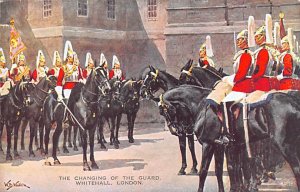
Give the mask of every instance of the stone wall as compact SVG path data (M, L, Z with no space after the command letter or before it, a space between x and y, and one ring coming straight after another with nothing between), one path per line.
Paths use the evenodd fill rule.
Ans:
M168 23L165 29L166 41L166 62L167 70L174 75L179 76L179 70L191 57L196 63L198 59L198 52L199 48L204 41L207 35L211 36L214 55L213 59L218 67L223 67L227 73L232 73L232 60L235 51L234 46L234 32L236 34L242 30L247 28L247 22L249 15L254 15L257 27L262 25L267 13L271 13L274 22L278 20L280 10L285 13L285 28L292 27L299 41L300 23L300 2L296 0L286 1L271 1L257 0L253 1L235 0L169 0L167 9L168 15Z

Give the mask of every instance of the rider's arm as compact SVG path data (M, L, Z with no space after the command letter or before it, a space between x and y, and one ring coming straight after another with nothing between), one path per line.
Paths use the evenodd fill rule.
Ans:
M236 83L240 81L244 80L250 68L252 60L251 55L248 53L243 53L240 58L240 62L239 67L236 73L235 77L233 81L235 82L233 83Z
M267 50L268 49L261 49L258 54L257 56L256 63L253 75L252 74L252 78L254 81L259 79L260 78L264 76L269 60L269 54Z

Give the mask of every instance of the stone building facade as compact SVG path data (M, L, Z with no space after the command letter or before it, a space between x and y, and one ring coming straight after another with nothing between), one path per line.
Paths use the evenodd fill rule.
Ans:
M8 23L10 17L15 17L16 24L28 48L27 53L29 60L34 60L38 49L42 49L46 55L46 59L50 65L55 49L62 54L65 40L71 40L74 49L78 54L82 65L84 65L86 52L91 52L94 59L98 62L101 51L105 54L110 64L113 53L117 55L128 77L137 77L141 70L151 64L178 76L180 67L191 57L197 63L199 46L203 43L206 35L211 35L215 62L218 67L224 67L227 72L231 72L231 61L234 54L234 34L246 28L248 16L253 14L258 27L262 24L266 13L271 13L274 21L278 19L278 15L281 10L285 13L285 21L286 27L292 27L299 40L300 20L300 0L254 0L250 1L240 0L17 0L1 0L0 7L0 23ZM0 46L7 48L6 42L9 37L9 30L1 28Z
M166 62L167 70L178 77L180 68L189 58L193 58L196 63L198 59L198 53L200 45L204 42L207 35L211 36L214 55L213 59L217 67L223 67L226 72L232 73L232 60L235 51L234 40L234 32L236 34L242 30L247 28L247 20L250 15L254 16L257 28L262 24L266 14L271 13L274 22L279 19L279 12L282 11L285 13L285 28L292 27L299 41L300 37L300 1L296 0L254 0L250 1L240 0L169 0L167 10L168 22L165 29L166 43Z

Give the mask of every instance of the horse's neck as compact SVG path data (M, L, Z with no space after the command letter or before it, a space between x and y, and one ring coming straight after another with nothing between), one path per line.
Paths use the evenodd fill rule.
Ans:
M44 77L41 81L38 81L40 82L36 85L35 89L41 89L43 91L48 92L49 90L49 85L45 79Z
M170 74L161 72L160 76L163 81L165 82L166 86L165 88L161 87L165 90L163 91L168 91L166 90L171 89L177 86L178 86L179 82L179 80L178 80L173 76Z
M209 73L211 72L205 71L196 71L195 74L197 79L201 81L203 84L204 82L204 87L213 87L214 84L219 80L220 80L220 78L212 74Z
M97 90L97 85L95 85L95 83L92 79L91 77L86 83L85 85L84 83L83 89L81 89L82 96L83 94L86 97L93 98L97 96L96 94L99 92L97 92L98 88ZM94 93L92 96L91 93Z

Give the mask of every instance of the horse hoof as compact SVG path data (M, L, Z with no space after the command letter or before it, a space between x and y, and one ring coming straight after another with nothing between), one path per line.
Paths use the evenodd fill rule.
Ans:
M58 159L54 161L54 165L60 165L61 163Z
M12 157L10 154L7 154L6 157L6 161L12 161L13 158Z
M119 149L119 145L116 141L114 144L114 148L117 149Z
M186 172L184 170L180 170L177 175L186 175Z
M73 147L71 143L69 143L68 146L70 148L72 148Z
M120 144L120 142L117 138L115 142L118 144Z
M107 143L108 142L104 139L103 138L103 143Z
M69 150L65 147L63 147L63 153L69 153Z
M35 155L33 151L32 150L29 154L29 157L35 157Z
M134 143L134 139L132 138L130 138L129 141L129 143Z
M196 168L192 168L190 172L189 171L188 175L198 175L198 170Z
M94 169L99 169L98 165L94 162L93 164L92 162L91 168Z
M45 155L45 151L42 147L40 150L41 155L44 156Z
M113 145L113 142L110 142L110 145Z
M79 151L78 150L77 146L74 146L73 150L75 151Z
M99 148L106 150L107 149L105 145L101 145L101 147Z
M47 166L51 166L51 163L48 161L43 163L45 164L43 165Z
M91 171L91 168L87 165L83 167L83 171Z
M20 159L20 156L18 152L14 152L14 159Z

